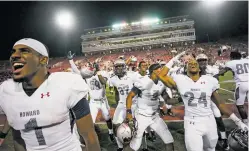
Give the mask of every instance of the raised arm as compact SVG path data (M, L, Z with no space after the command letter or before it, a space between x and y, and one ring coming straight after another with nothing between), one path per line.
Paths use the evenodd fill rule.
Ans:
M67 57L68 59L73 72L77 74L80 74L80 71L75 64L73 60L73 58L75 54L72 54L71 51L69 51Z

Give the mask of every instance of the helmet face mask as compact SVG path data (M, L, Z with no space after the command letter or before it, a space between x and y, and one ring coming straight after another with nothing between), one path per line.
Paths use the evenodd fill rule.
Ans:
M248 132L245 132L240 129L237 128L233 130L228 137L228 141L230 148L234 151L248 151Z
M119 59L115 61L114 66L114 74L118 76L124 76L126 72L126 65L124 61L124 60Z

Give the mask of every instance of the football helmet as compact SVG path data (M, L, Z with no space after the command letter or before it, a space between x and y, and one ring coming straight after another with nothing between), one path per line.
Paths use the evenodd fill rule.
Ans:
M204 54L200 54L198 55L197 55L196 59L197 61L202 59L203 60L208 60L208 57Z
M127 123L123 123L118 127L117 132L117 137L122 144L126 144L130 142L132 138L132 130Z
M115 61L114 64L114 74L118 76L123 76L126 72L126 65L124 60L119 59Z
M93 76L95 71L90 67L85 67L81 69L80 72L81 76L84 78L89 78Z
M236 128L233 130L232 131L228 137L228 143L230 147L233 151L248 151L248 132L244 131L240 130L242 129Z

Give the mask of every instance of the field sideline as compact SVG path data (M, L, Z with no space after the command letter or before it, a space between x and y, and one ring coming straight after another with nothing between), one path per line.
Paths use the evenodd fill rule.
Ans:
M178 104L180 105L174 106L173 105L172 110L176 115L176 117L165 116L163 118L166 122L174 138L175 142L174 141L175 151L185 151L184 138L184 133L183 124L182 120L184 115L184 108L183 104ZM234 98L233 93L235 88L235 84L233 81L232 74L233 73L229 72L223 76L219 78L220 88L219 93L221 97L227 103L227 107L232 108L230 109L237 113L237 111L234 105ZM97 118L98 124L98 125L101 131L100 132L99 138L103 151L115 151L117 147L116 144L110 142L108 138L108 133L106 125L103 119L102 118L100 112ZM11 137L11 133L9 133L6 140L3 145L3 146L0 147L0 151L14 151L12 142ZM158 138L155 142L151 143L153 142L148 141L148 149L151 151L158 151L162 150L162 141ZM109 88L107 88L107 96L111 110L111 115L112 115L114 111L116 106L116 101L115 103L114 96L109 92ZM229 120L224 117L224 121L228 131L229 131L236 126ZM2 127L4 119L4 116L1 116L0 120L0 124ZM248 104L246 104L246 107L248 107ZM219 148L216 150L219 151Z

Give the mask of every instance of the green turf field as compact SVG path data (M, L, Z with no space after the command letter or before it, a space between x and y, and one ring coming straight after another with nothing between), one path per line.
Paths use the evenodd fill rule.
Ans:
M174 143L175 151L185 151L184 139L184 135L183 122L167 122L169 128L173 136L175 141ZM115 143L110 142L108 135L108 131L106 126L105 124L101 124L97 126L99 126L101 130L99 138L103 151L116 151L117 147ZM233 73L229 72L219 79L221 89L222 88L230 91L234 91L235 87L235 83L231 81L227 82L228 81L234 79L232 78L232 74ZM161 151L163 146L163 142L158 138L157 138L156 142L151 143L153 142L148 141L148 149L151 151ZM11 138L11 133L9 133L5 142L4 141L4 146L0 147L0 151L13 151L13 146ZM234 100L233 93L221 90L219 90L219 93L221 97L222 98L228 103L232 103L232 101L227 100L229 99ZM109 103L111 107L116 107L116 103L114 99L114 95L110 93L108 86L107 88L107 96ZM229 120L225 120L225 124L229 132L234 126L234 124Z

